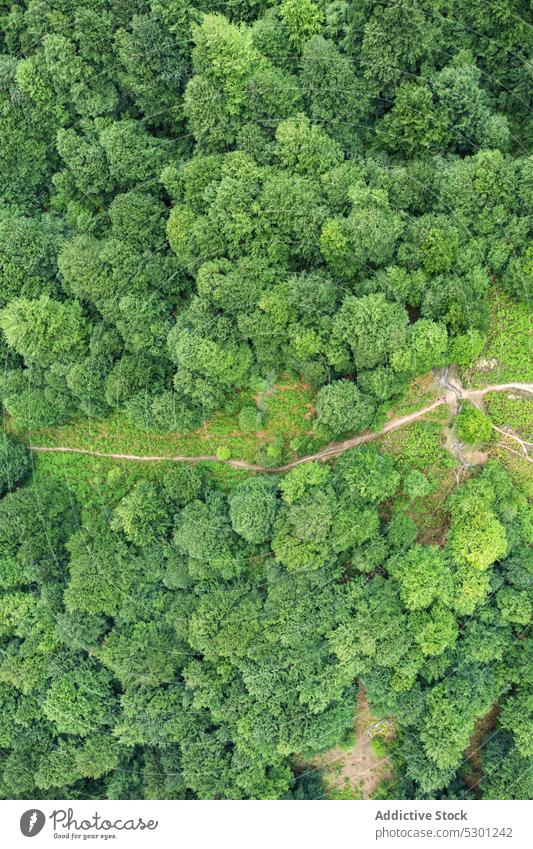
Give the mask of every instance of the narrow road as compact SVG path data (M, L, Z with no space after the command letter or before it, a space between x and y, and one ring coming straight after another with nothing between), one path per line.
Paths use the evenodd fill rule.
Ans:
M477 407L483 409L482 401L483 397L492 392L512 391L513 390L533 395L533 383L523 382L511 382L503 384L490 385L481 389L465 389L457 376L450 376L450 368L445 368L442 372L438 382L448 391L448 403L455 402L461 400L468 400Z
M125 453L103 452L87 449L62 446L44 446L28 445L31 451L37 453L73 453L105 458L141 462L183 462L187 463L216 462L252 472L276 474L283 473L301 464L311 461L319 461L323 462L340 455L351 448L377 440L387 433L394 431L424 416L441 405L447 404L455 412L458 400L468 400L480 407L484 396L489 393L514 390L533 395L533 383L508 383L489 386L479 390L465 390L457 378L449 378L448 370L444 370L440 380L441 385L447 390L446 394L428 405L410 414L399 417L387 423L381 430L376 432L368 431L346 440L337 442L331 442L318 452L298 458L280 466L266 467L237 459L220 460L216 455L176 456L161 456L155 455L147 456ZM513 436L500 429L494 428L507 436Z

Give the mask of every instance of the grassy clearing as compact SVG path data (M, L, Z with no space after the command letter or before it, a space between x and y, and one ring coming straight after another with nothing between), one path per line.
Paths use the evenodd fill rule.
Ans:
M505 468L511 478L522 491L531 499L533 499L533 464L527 462L524 458L505 449L501 442L495 445L491 451L491 455L497 459ZM508 445L517 451L517 446L509 440Z
M230 412L218 413L193 432L184 434L173 432L159 434L135 428L123 413L116 413L104 419L78 419L59 427L39 429L27 432L18 430L13 422L10 427L23 441L36 445L76 447L95 451L138 454L142 456L157 455L173 455L195 456L216 453L221 449L227 456L252 461L257 460L263 452L271 464L294 457L302 447L306 450L314 445L310 424L313 392L307 385L296 382L288 385L284 384L252 397L251 393L240 393ZM255 403L262 414L261 429L251 432L242 431L239 420L240 411Z
M37 489L42 481L49 480L57 481L65 485L80 508L102 506L117 502L128 493L134 483L141 478L156 478L171 472L170 464L145 464L111 460L81 455L53 454L33 455L33 480Z
M269 387L253 395L251 391L238 393L232 401L228 402L226 411L215 414L196 430L186 433L171 432L157 433L135 427L121 411L101 419L76 419L58 427L47 427L26 431L17 427L16 422L7 420L5 426L26 443L54 447L62 446L104 452L136 454L142 456L184 456L215 455L222 449L222 456L241 459L266 465L277 465L318 449L324 444L313 431L312 424L314 413L314 391L308 384L286 378L286 382ZM431 374L414 379L405 400L387 408L384 404L376 428L380 428L384 422L394 417L410 413L430 403L439 395ZM251 431L243 426L242 412L256 409L258 416L257 424Z
M64 484L72 495L74 501L80 509L108 506L115 506L131 489L139 479L160 480L164 477L170 476L176 471L176 464L171 462L147 463L98 458L85 455L63 454L33 454L33 481L38 488L40 481L51 480ZM227 491L248 476L247 472L229 467L221 463L199 464L211 479L215 481L220 488Z
M468 387L479 388L492 384L514 381L533 381L533 343L531 309L527 304L516 302L501 293L495 293L491 299L491 322L485 348L477 362L463 372L463 381Z
M449 413L447 406L438 407L425 417L403 428L386 435L380 443L381 450L394 456L401 472L405 473L414 468L424 473L433 486L433 491L424 497L410 498L401 494L394 499L394 504L389 506L395 513L404 511L413 519L419 530L419 541L426 543L438 543L442 541L448 525L448 515L445 504L447 497L457 482L457 463L443 445L442 430L448 419Z
M73 447L94 451L136 454L142 456L185 456L216 455L242 459L266 466L274 466L319 449L321 444L310 427L314 411L312 389L303 383L286 379L284 383L269 387L253 396L251 392L238 394L231 405L231 412L218 413L194 432L185 434L173 432L157 434L134 428L124 414L117 413L104 419L76 420L59 427L22 432L9 423L12 430L24 441L36 445ZM126 492L138 478L158 478L171 472L175 464L162 462L146 463L70 454L35 454L34 459L36 480L49 477L65 482L81 504L109 498L107 478L110 474L116 490ZM402 468L420 468L438 482L442 477L438 469L449 462L449 457L440 447L440 433L446 414L445 408L438 408L428 418L383 438L383 448L397 456ZM399 415L416 410L435 399L436 391L431 374L414 381L407 398L391 415ZM249 474L209 460L204 466L208 473L225 490ZM259 416L255 431L243 430L242 409L257 410ZM422 519L427 499L421 499L419 504L410 501L409 507ZM119 471L123 475L119 486L112 477Z
M19 431L10 421L9 426L23 441L36 445L73 447L96 451L142 455L194 456L217 453L220 449L228 449L231 457L273 465L297 455L301 449L313 450L314 445L309 422L312 412L312 389L301 383L282 383L252 397L252 393L240 393L232 406L234 410L215 415L200 428L189 434L172 433L154 434L133 427L124 414L117 413L104 419L76 420L56 428L44 428L29 432ZM44 454L33 454L34 478L37 487L41 480L50 479L66 484L78 506L102 506L118 502L139 479L159 479L172 474L177 466L171 462L153 462L147 463L71 454ZM223 489L228 490L250 473L211 461L201 465L207 475ZM239 429L239 414L242 408L256 404L262 415L261 431L244 432Z
M441 444L441 432L449 417L449 409L443 405L436 408L422 418L404 427L385 435L381 441L382 450L397 456L400 469L418 469L426 473L435 473L442 467L449 467L450 463L449 456Z
M316 757L310 762L298 765L304 771L316 769L320 771L327 798L333 800L355 800L371 798L373 793L382 781L390 775L390 767L386 755L375 753L367 730L375 721L371 714L364 692L359 690L352 732L349 736L348 744L341 743L334 748Z
M429 405L442 395L442 388L438 386L433 373L429 373L414 379L411 383L404 399L396 402L390 402L382 405L381 409L384 414L384 422L412 413L419 409Z
M485 405L488 413L494 424L500 427L509 427L525 440L533 440L533 401L527 398L510 397L504 393L489 393L485 398Z

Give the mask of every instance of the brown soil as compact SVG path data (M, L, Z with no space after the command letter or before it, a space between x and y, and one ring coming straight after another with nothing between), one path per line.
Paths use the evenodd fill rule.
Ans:
M364 691L360 690L358 695L356 713L354 719L354 729L356 741L353 747L346 751L339 747L335 748L313 759L313 767L323 769L323 780L327 790L345 790L349 788L363 799L368 799L377 788L380 782L384 779L391 776L387 758L379 757L374 754L371 747L371 740L367 729L377 721L371 715L368 703Z
M473 790L477 797L481 799L481 793L479 787L483 775L481 766L480 753L486 739L492 733L496 726L499 710L499 706L496 702L484 717L479 718L475 724L473 733L468 747L465 752L465 757L468 762L468 771L465 778L465 782L470 789Z
M378 432L369 431L340 442L332 442L317 453L298 458L280 466L269 468L237 459L220 460L214 455L186 456L145 456L132 454L95 451L62 446L28 446L31 451L40 452L74 453L118 459L123 459L144 462L162 462L162 461L195 463L209 461L222 462L233 467L261 473L283 473L303 463L311 461L326 461L340 455L351 448L377 440L386 433L396 430L422 417L443 404L453 407L457 398L472 400L473 403L482 403L482 397L489 392L511 389L524 390L533 395L533 383L514 383L487 387L482 390L464 390L460 384L454 386L453 390L447 385L447 393L426 406L412 413L391 420ZM513 436L523 447L526 459L533 463L533 459L528 457L522 440ZM493 425L493 428L505 436L510 435ZM515 453L514 449L508 449Z
M469 466L473 466L484 465L488 461L489 457L489 453L485 451L481 451L476 449L469 449L467 450L463 450L463 456L467 462Z

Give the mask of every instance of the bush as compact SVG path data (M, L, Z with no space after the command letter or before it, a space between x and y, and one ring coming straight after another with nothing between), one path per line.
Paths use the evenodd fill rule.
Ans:
M337 437L344 433L361 431L369 426L372 421L374 410L373 402L368 398L362 395L354 383L344 380L337 380L322 388L318 393L316 401L317 427L326 436Z
M0 496L12 490L21 482L28 472L30 465L30 458L29 453L24 445L16 441L5 432L0 445Z
M416 540L418 534L418 530L416 525L409 515L402 512L393 517L389 523L387 529L387 535L389 543L393 549L400 549L408 546Z
M238 420L239 422L239 427L242 431L249 432L254 432L260 429L262 422L262 413L255 407L251 405L242 408L239 414Z
M349 729L343 736L339 742L338 747L343 751L349 751L355 747L357 740L355 732L353 729Z
M370 744L373 753L376 757L383 758L387 755L387 746L385 742L382 738L378 737L373 737Z
M463 406L456 420L456 430L459 437L462 441L469 445L481 444L490 440L492 436L492 427L491 420L477 408L468 403Z
M403 489L406 495L412 498L424 497L433 491L434 488L423 473L417 469L413 469L404 476Z

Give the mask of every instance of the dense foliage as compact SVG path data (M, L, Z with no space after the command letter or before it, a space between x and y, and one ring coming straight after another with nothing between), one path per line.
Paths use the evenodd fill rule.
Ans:
M2 564L2 658L0 663L2 796L23 797L275 798L298 794L290 756L308 757L334 745L352 725L356 687L364 687L376 714L395 717L401 728L395 749L403 795L432 798L457 780L475 720L501 699L500 731L493 743L506 751L486 749L489 793L521 794L525 775L506 783L505 774L531 755L526 683L528 658L521 638L531 619L531 519L526 500L495 462L450 496L451 525L446 546L420 545L413 539L413 526L402 512L388 525L380 517L380 505L405 485L393 461L370 447L346 452L333 469L314 463L303 464L281 478L252 478L236 486L227 496L211 486L195 468L179 467L159 484L142 479L118 501L109 482L110 502L79 517L58 485L19 488L0 501L0 541Z
M495 460L450 492L445 538L423 544L405 505L433 491L424 473L368 446L350 450L333 464L303 463L284 476L253 476L225 488L192 465L118 487L119 470L109 473L102 497L82 503L59 480L34 477L27 449L6 432L108 416L120 409L132 425L150 432L193 430L244 389L249 396L289 372L314 389L314 434L325 441L375 426L388 403L402 399L412 378L447 364L467 365L482 352L489 319L487 297L494 286L524 304L533 296L532 200L531 37L526 0L81 0L20 0L0 4L0 342L4 363L1 397L8 424L0 452L0 797L5 798L303 798L322 795L315 772L297 766L338 743L352 726L356 694L363 688L373 713L395 723L390 791L398 798L457 798L475 794L465 772L465 753L477 720L499 703L498 723L481 749L477 793L488 798L531 796L531 585L533 526L526 492ZM471 445L492 438L490 419L466 404L458 417L458 436ZM242 433L260 429L262 412L249 403L238 415Z
M328 436L367 425L380 402L401 395L410 377L446 362L466 362L479 351L487 318L484 297L494 277L517 298L528 298L533 280L530 241L533 170L525 153L532 126L526 103L531 90L525 58L530 40L522 0L504 4L449 2L332 3L292 0L272 6L262 2L227 3L148 0L28 3L6 4L0 18L2 171L0 190L0 322L8 363L2 391L5 407L22 425L56 424L75 414L94 416L122 407L136 424L151 430L190 429L223 405L230 391L290 369L324 392L319 427ZM339 379L357 379L360 396Z

